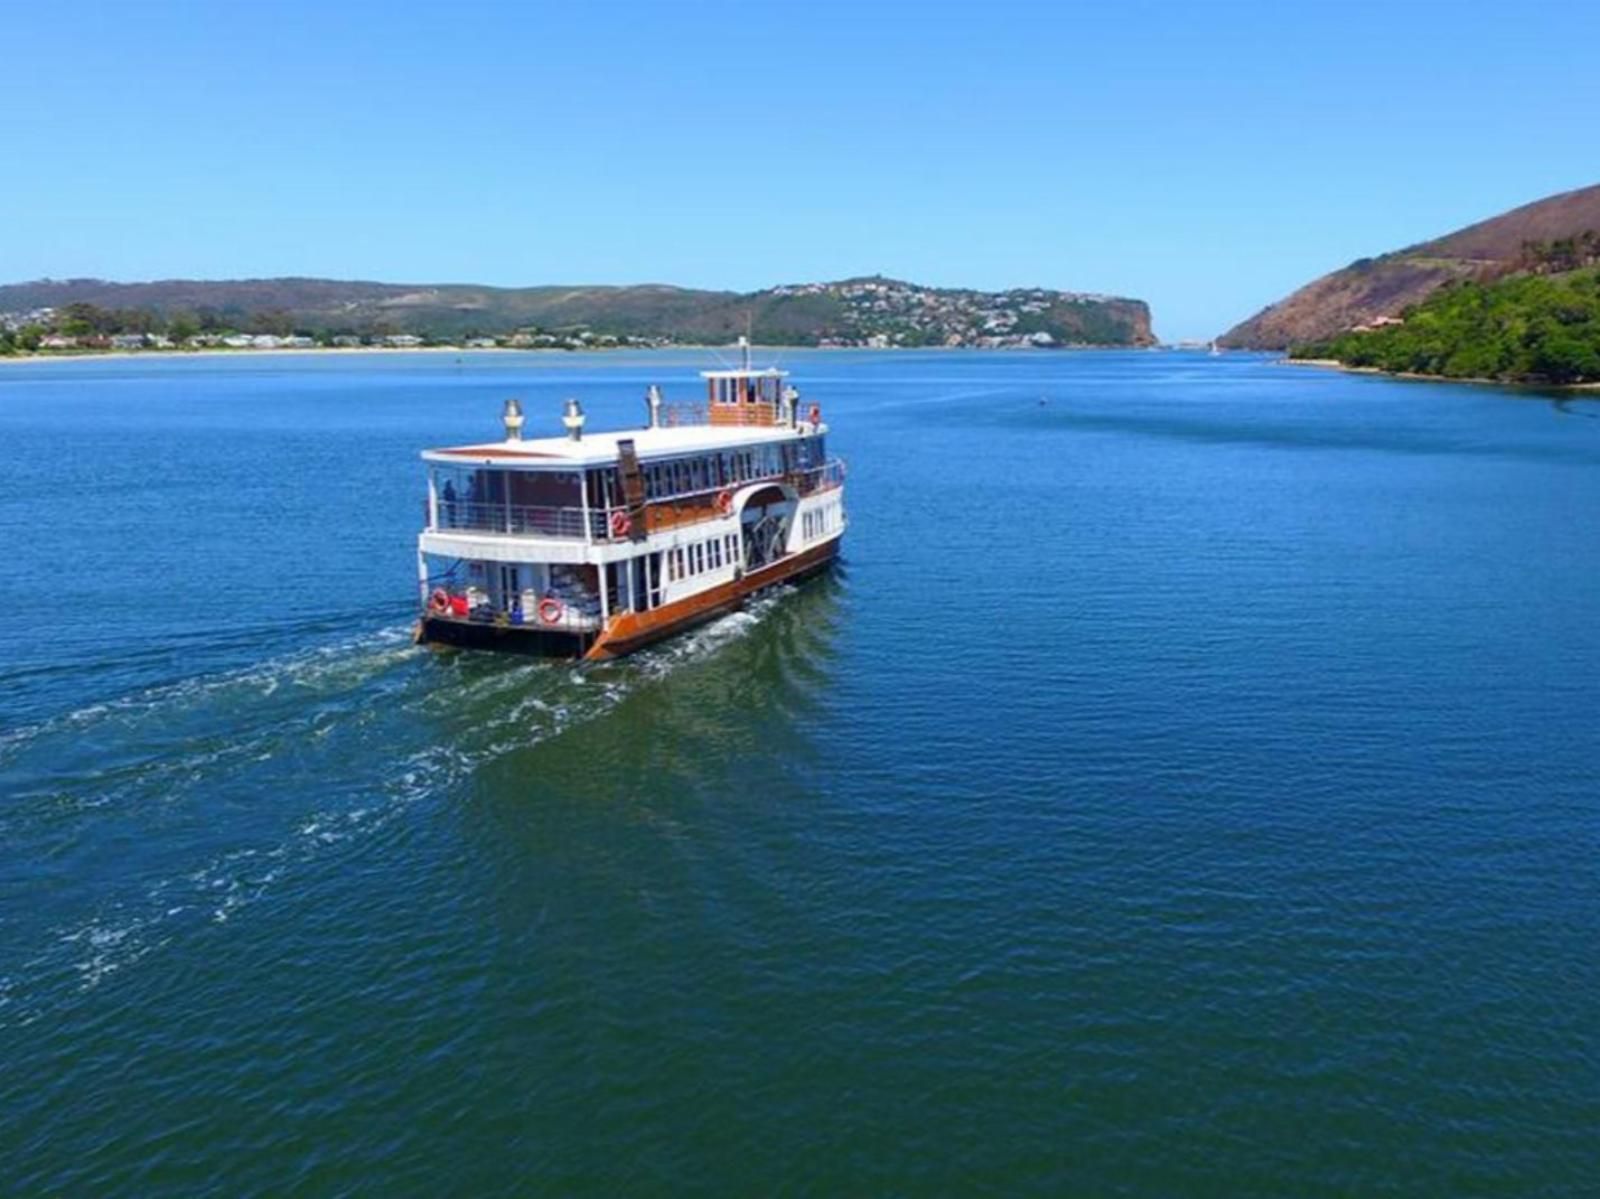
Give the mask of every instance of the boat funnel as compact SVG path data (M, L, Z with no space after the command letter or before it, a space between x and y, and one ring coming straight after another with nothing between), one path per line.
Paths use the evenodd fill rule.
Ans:
M507 441L520 441L522 437L522 430L524 422L524 416L519 401L513 397L506 400L503 410L503 420Z
M658 386L651 384L647 390L645 398L648 411L648 428L656 428L660 426L660 418L662 403L662 395Z
M569 438L574 441L581 441L585 418L581 405L577 399L571 397L565 401L565 409L562 422L568 433Z

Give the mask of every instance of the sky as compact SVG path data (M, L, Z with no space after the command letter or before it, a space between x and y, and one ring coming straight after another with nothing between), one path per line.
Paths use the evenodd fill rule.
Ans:
M85 276L122 280L293 276L509 285L656 282L739 290L876 273L937 286L1041 286L1143 298L1166 339L1210 337L1324 271L1430 237L1549 194L1600 181L1600 3L1406 3L851 3L467 3L47 4L0 1L0 282Z

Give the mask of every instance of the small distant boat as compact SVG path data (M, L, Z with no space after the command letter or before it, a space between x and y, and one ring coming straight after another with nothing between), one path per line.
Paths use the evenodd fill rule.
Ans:
M1223 352L1216 340L1212 340L1209 345L1209 350L1208 352L1210 356L1220 356Z
M521 404L505 402L503 441L428 450L427 523L418 540L420 616L417 641L598 660L612 658L729 611L760 590L822 571L836 559L847 522L843 503L844 463L826 453L827 428L817 404L804 405L783 370L753 368L746 343L741 367L701 372L707 388L705 406L666 405L655 385L646 392L648 424L641 429L585 434L585 415L577 399L566 400L563 436L523 441Z

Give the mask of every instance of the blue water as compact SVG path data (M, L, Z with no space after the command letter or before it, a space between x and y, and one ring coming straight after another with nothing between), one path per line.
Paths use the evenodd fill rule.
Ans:
M0 516L10 600L0 662L0 1187L12 1194L1031 1193L1102 1195L1588 1195L1600 1174L1600 619L1600 403L1509 390L1341 376L1243 355L787 352L783 358L851 465L845 557L837 572L623 662L590 668L411 647L421 447L492 436L504 397L523 398L534 432L557 432L560 399L581 397L596 428L640 419L647 383L687 400L709 355L395 355L0 364Z

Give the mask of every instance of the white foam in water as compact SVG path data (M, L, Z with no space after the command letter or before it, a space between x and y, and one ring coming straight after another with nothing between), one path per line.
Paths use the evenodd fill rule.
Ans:
M408 656L422 652L411 644L409 626L394 626L373 633L214 675L194 677L146 688L132 694L90 704L0 735L0 766L33 743L56 733L78 735L88 728L110 719L166 718L172 707L195 706L229 690L252 692L263 698L271 697L285 681L306 689L333 683L354 686Z
M380 829L415 801L440 794L500 757L532 747L612 711L644 683L654 683L748 634L794 590L783 587L762 595L742 609L618 663L576 668L536 660L463 678L466 668L483 665L464 656L436 662L425 691L396 699L402 711L433 717L464 711L497 713L457 732L455 740L423 745L396 756L393 770L362 792L383 795L383 802L348 809L326 808L298 816L278 845L230 850L186 873L156 881L145 889L140 912L114 905L76 926L55 928L53 943L26 965L24 977L0 979L0 1025L29 1023L43 1013L25 997L90 992L190 927L225 924L268 895L275 885L325 854ZM238 671L176 683L77 710L0 740L0 765L7 749L115 717L167 719L172 705L196 705L234 689L268 700L284 685L332 691L352 689L404 660L427 661L407 640L408 630L397 628ZM260 736L166 765L168 772L185 772L205 783L205 767L242 766L274 757L274 750ZM318 746L341 726L313 724L300 746ZM540 683L553 684L569 695L518 693ZM439 725L419 718L414 727L433 736ZM274 722L275 737L286 733Z

